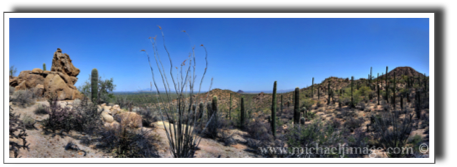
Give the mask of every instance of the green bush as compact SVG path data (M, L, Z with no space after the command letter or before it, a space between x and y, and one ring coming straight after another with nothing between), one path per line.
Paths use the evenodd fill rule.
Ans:
M27 89L25 90L21 90L15 91L13 95L10 100L14 103L13 104L17 105L24 108L30 105L34 104L35 100L33 93L33 92Z
M114 96L113 91L114 91L116 86L113 81L113 78L103 80L102 77L99 77L98 82L98 93L99 103L108 103L114 100ZM91 86L90 77L82 86L78 87L78 90L83 94L90 99L91 99Z

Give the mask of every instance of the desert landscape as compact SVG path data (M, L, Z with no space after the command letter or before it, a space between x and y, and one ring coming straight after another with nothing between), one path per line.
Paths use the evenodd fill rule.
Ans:
M236 63L225 63L229 58L220 55L228 50L219 48L211 50L206 44L193 44L194 38L184 30L180 31L183 39L188 38L191 47L175 56L174 47L166 42L165 30L160 26L155 26L158 36L148 36L146 49L138 49L142 56L124 56L111 59L111 55L99 56L108 63L93 61L97 56L81 59L81 51L75 56L58 45L40 56L39 61L53 61L50 66L43 62L42 68L28 68L26 60L16 60L11 62L26 62L20 65L23 70L18 72L14 63L10 63L9 76L9 157L14 158L429 158L430 100L430 81L426 71L420 71L415 69L427 69L428 60L418 58L419 67L411 66L400 58L391 66L386 65L376 56L357 62L350 57L335 56L331 57L335 62L327 61L327 56L322 59L324 63L315 63L317 58L309 56L303 59L313 59L313 69L305 72L299 71L308 64L298 66L276 63L280 57L268 57L254 60L259 62L249 62L249 56ZM148 88L132 91L131 86L148 80ZM147 75L136 70L138 61L148 67ZM349 67L340 61L358 64ZM130 91L116 91L120 86ZM209 66L210 61L216 61L217 65ZM80 74L89 74L88 79L84 81L85 77ZM285 56L287 62L296 61ZM275 64L268 67L268 59ZM111 79L105 73L115 74ZM217 50L223 50L218 54L211 54ZM104 50L95 45L95 50ZM269 78L267 84L262 78ZM182 62L176 63L177 56ZM178 35L173 34L171 40ZM362 69L356 65L367 67ZM181 43L169 42L176 45Z

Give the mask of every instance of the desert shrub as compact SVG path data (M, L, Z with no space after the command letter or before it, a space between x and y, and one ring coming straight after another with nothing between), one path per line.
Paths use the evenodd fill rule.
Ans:
M305 107L307 111L308 109L308 112L311 108L311 107L315 102L314 100L307 98L303 100L301 101L303 101L301 105L301 108Z
M221 134L220 141L222 141L223 142L225 146L229 146L236 143L235 139L233 137L234 133L233 133L226 131L222 131Z
M306 114L304 114L305 119L307 120L311 120L315 118L316 117L316 113L314 112L306 112ZM280 125L282 124L277 124Z
M362 128L358 128L354 130L354 135L350 135L347 139L348 146L351 148L352 148L352 150L351 154L348 154L348 156L353 158L362 157L363 155L367 155L371 153L370 152L368 148L368 136L360 129Z
M366 108L367 107L365 102L361 101L358 103L358 105L360 108L360 110L365 110Z
M268 142L272 140L273 138L272 134L271 133L271 128L270 124L266 123L265 123L259 119L255 119L254 121L251 121L248 123L246 131L248 132L251 138L262 141L263 142Z
M34 97L33 92L30 92L32 91L25 89L27 90L21 90L15 91L11 99L11 100L13 103L14 104L24 108L34 103L35 101Z
M25 127L27 128L25 129L35 129L34 123L35 125L36 121L37 120L33 119L30 115L26 115L22 118L22 122L23 122Z
M23 123L20 119L20 115L16 115L13 111L12 107L10 105L9 112L9 151L12 151L15 158L16 158L20 157L18 153L21 148L25 150L25 149L29 150L29 145L31 144L27 144L26 137L28 136L26 132L26 129Z
M49 116L43 123L45 129L54 131L59 130L68 132L71 130L75 130L81 132L83 132L88 135L92 135L96 134L98 128L102 127L103 123L100 117L102 111L98 111L97 106L88 102L88 98L84 97L80 104L71 108L59 106L56 97L49 99L50 106L47 112Z
M361 117L358 118L350 117L349 118L344 124L344 127L352 132L356 129L360 127L361 127L362 123L363 125L364 119Z
M423 140L421 136L417 134L412 137L408 139L408 144L410 144L413 148L413 150L416 154L416 152L420 152L419 147Z
M358 115L352 110L344 110L342 111L341 112L342 116L345 117L354 117Z
M48 110L47 107L44 106L40 104L38 106L34 111L35 114L37 115L41 115L48 114Z
M330 126L334 128L335 129L336 129L340 128L341 124L341 123L342 122L337 119L332 119L331 122L328 123L328 126Z
M336 129L332 126L324 125L320 119L317 119L305 127L300 128L296 127L292 128L286 136L287 146L288 144L289 149L300 147L304 148L317 147L317 146L322 148L329 147L327 148L333 147L337 147L339 142L342 140L341 133ZM309 150L311 151L298 152L294 152L291 156L316 158L317 157L338 157L338 150L335 150L335 152L331 152L328 154L321 152L317 150Z
M9 86L9 94L10 96L14 94L15 90L15 88L11 86Z
M386 148L392 148L405 147L408 137L412 130L412 114L406 116L402 120L399 116L399 112L395 111L394 112L384 113L381 118L376 120L373 127L374 131L377 132L376 134L379 139L379 144L383 145ZM400 153L391 152L388 156L391 157L401 157L405 156ZM392 128L389 127L392 126Z
M122 97L120 96L115 98L116 104L119 104L119 107L123 109L127 109L131 107L133 104L133 102L126 97Z
M98 96L97 94L98 100L98 104L107 103L113 99L114 99L114 97L113 90L114 92L116 86L113 82L113 78L107 79L102 79L101 75L98 80ZM90 81L91 77L89 77L82 86L78 87L78 90L88 98L91 99L91 83Z
M141 108L135 112L142 116L142 122L144 127L148 127L153 123L159 120L159 119L156 113L150 108Z
M159 157L157 150L157 146L160 140L160 137L156 135L150 135L146 132L142 130L136 131L129 129L121 125L117 128L113 128L111 129L107 128L99 131L100 137L101 135L99 146L105 150L114 154L114 157L121 158L154 158Z

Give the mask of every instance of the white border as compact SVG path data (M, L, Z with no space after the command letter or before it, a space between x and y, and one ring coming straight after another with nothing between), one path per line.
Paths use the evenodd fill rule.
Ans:
M9 18L429 18L429 59L430 91L430 134L429 143L430 153L429 158L378 158L374 159L368 158L310 158L308 159L296 158L279 159L269 158L189 158L172 160L167 158L145 158L141 159L99 158L20 158L22 159L9 158L9 150L7 145L9 128L4 127L4 163L435 163L435 130L434 91L434 59L435 55L434 46L434 23L435 21L433 13L4 13L4 86L4 90L7 90L6 85L9 85L8 81L9 61ZM4 104L3 110L4 125L8 123L6 111L9 111L9 106ZM4 91L4 103L9 105L9 94Z

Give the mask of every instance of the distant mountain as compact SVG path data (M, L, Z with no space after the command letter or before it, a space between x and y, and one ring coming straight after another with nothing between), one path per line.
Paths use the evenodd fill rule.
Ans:
M241 90L239 90L238 89L237 93L241 94L245 92Z

